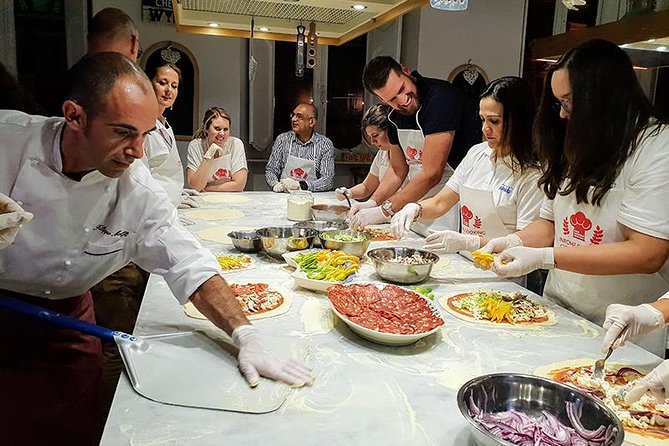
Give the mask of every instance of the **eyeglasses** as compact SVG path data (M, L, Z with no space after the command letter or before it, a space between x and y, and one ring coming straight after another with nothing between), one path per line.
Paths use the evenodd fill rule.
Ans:
M295 118L299 120L303 120L310 119L313 117L307 116L302 115L304 114L299 113L295 113L291 112L289 115L290 119Z
M556 99L554 105L555 109L559 112L561 108L564 112L568 113L571 113L573 108L573 104L571 100L569 99Z

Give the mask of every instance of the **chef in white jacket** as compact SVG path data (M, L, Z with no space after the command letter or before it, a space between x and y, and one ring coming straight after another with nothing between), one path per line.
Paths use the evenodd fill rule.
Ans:
M669 288L669 207L665 204L669 191L669 126L660 118L640 87L628 56L617 46L605 40L592 40L584 43L566 53L551 69L547 78L535 128L539 156L545 171L541 183L549 198L543 203L539 219L516 234L491 240L482 250L501 253L494 262L494 270L502 277L520 276L538 268L550 268L544 295L597 324L604 323L606 307L612 303L635 305L655 300ZM666 337L661 330L650 339L638 341L650 350L664 356Z
M63 103L63 118L47 118L10 111L0 111L0 191L36 217L19 231L13 243L0 252L0 292L94 323L89 287L130 261L151 272L161 274L180 303L190 301L216 325L228 333L239 348L239 369L251 385L257 385L261 375L299 385L311 382L311 372L303 366L266 350L262 336L247 320L234 295L220 275L218 261L178 223L176 210L142 162L132 162L142 157L144 137L154 129L157 105L149 80L133 63L117 53L101 53L82 58L69 72L68 100ZM0 402L2 435L11 444L94 444L96 435L94 423L100 351L99 342L69 330L47 329L42 324L0 310L0 335L12 340L1 354Z

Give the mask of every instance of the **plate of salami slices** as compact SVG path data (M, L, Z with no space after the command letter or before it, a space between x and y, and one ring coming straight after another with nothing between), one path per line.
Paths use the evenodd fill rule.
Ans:
M427 336L436 332L444 323L437 308L432 302L418 294L395 285L384 285L354 283L347 285L333 285L327 291L332 311L353 331L360 336L370 341L380 344L393 346L410 345Z

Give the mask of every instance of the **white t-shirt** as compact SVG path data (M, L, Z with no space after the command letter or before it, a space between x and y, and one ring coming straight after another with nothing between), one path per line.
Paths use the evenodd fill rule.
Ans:
M378 151L374 158L370 167L370 174L379 178L379 180L383 178L383 176L389 167L390 163L388 151L382 150L378 150Z
M9 196L34 215L33 220L22 227L13 243L0 252L0 289L51 299L59 299L80 295L109 275L133 260L143 269L163 276L180 303L185 303L201 284L221 270L214 256L195 239L179 222L176 209L142 162L136 161L118 178L108 178L96 171L88 173L79 182L62 175L60 136L65 124L63 118L48 118L11 111L0 111L0 192Z
M230 178L236 173L243 169L247 169L247 165L244 146L243 142L238 138L230 136L226 141L223 147L223 155L212 163L212 166L208 175L208 179L207 184L217 184L222 182L221 179ZM207 143L202 139L195 139L190 142L188 146L188 169L194 172L198 169L202 162L208 147L203 146ZM223 168L229 172L224 175L218 175L217 172Z
M144 148L145 154L142 160L149 169L155 180L163 187L170 197L173 204L178 205L181 199L181 194L184 184L184 177L183 168L178 151L174 134L172 128L163 124L160 120L156 120L156 129L147 135L144 142Z
M545 195L538 185L540 171L536 168L526 169L522 175L514 172L509 165L510 157L495 159L494 150L489 147L487 142L483 142L472 147L445 185L459 195L462 187L491 191L493 202L500 218L507 230L514 232L523 228L538 218L541 205Z
M617 213L617 222L638 232L669 241L669 207L666 202L669 195L669 126L664 125L658 134L646 138L633 154L628 158L615 182L614 187L623 190L623 197ZM546 198L542 204L540 216L545 219L554 221L553 201Z

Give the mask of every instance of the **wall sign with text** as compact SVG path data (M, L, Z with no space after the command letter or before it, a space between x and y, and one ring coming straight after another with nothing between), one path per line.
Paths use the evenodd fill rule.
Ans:
M174 23L174 17L172 0L142 0L142 20L146 22L151 22Z

